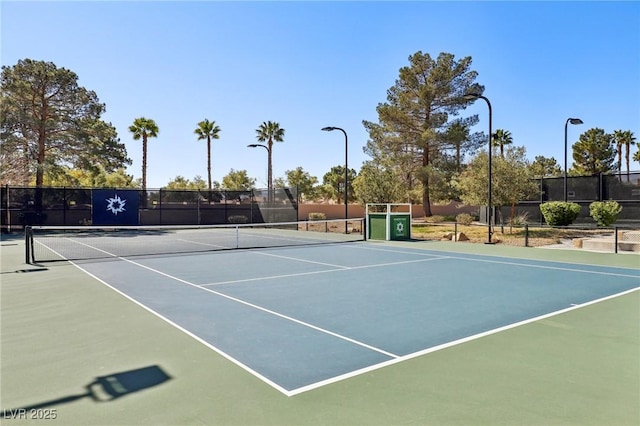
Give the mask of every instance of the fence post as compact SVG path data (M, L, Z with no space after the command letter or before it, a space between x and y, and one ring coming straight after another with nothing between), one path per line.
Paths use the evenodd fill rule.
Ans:
M614 226L614 253L618 254L618 226Z
M524 225L525 229L525 247L528 247L529 231L528 224L526 224Z
M201 225L201 215L200 204L201 202L200 189L196 190L197 202L197 224L200 225Z
M457 242L457 227L458 225L457 220L454 224L454 232L453 241L456 242Z
M601 171L598 175L599 194L597 195L599 196L598 201L602 201L606 198L604 198L603 189L604 188L603 183L603 174Z
M25 234L25 263L27 264L31 264L30 254L32 250L32 240L29 239L32 238L31 226L27 225L24 230Z
M366 217L361 220L361 228L364 241L367 241L367 229L366 224L367 220Z
M2 205L0 209L3 212L1 220L2 224L2 228L0 231L2 233L10 233L11 229L10 219L9 204L9 185L7 184L1 189L3 197L1 195L2 201Z

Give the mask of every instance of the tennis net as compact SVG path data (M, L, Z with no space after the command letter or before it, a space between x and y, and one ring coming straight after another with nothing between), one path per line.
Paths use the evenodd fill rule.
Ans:
M26 263L48 262L64 260L84 260L136 256L190 253L224 250L279 247L360 241L365 239L364 218L349 219L251 224L190 226L84 226L71 227L67 226L34 226L25 228Z

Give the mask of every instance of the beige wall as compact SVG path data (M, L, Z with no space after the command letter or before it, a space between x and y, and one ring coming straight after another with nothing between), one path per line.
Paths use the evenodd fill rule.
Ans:
M300 204L298 214L300 220L307 220L309 213L324 213L327 219L337 219L344 218L344 213L345 209L344 204L337 205L335 204ZM477 215L479 211L478 207L468 206L462 206L458 207L459 203L452 202L446 205L431 205L432 215L456 215L462 213L468 213L473 215ZM365 213L365 207L354 204L348 206L348 215L353 218L364 217ZM424 217L424 211L422 205L412 205L412 218L418 218Z

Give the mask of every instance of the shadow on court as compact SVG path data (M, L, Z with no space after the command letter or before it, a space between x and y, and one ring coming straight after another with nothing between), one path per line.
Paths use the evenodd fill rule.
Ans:
M96 402L108 402L136 392L160 385L171 379L169 375L162 370L159 366L154 365L137 369L116 373L110 375L98 377L93 381L85 386L86 393L71 395L23 407L8 409L4 409L0 411L0 418L16 418L32 410L69 403L84 398L90 398Z

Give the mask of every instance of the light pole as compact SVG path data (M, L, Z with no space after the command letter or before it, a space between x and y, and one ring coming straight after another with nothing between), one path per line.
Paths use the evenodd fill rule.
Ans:
M578 118L568 118L565 123L564 136L564 172L563 189L564 199L563 197L564 202L567 202L567 132L568 124L576 125L583 124L582 120Z
M470 101L478 99L483 99L487 104L489 112L489 134L488 167L488 241L484 244L494 244L492 241L492 226L491 228L493 214L492 201L492 109L490 101L486 97L476 93L470 93L463 95L463 99Z
M271 153L269 147L265 145L259 144L250 144L246 146L249 147L254 148L258 147L262 147L267 151L268 155L268 202L271 203L272 201L272 172L271 157Z
M320 130L325 131L329 131L340 130L344 134L345 138L345 160L344 193L345 215L345 221L349 218L348 217L348 140L347 133L342 128L336 127L325 127ZM347 227L345 222L345 233L347 232Z

